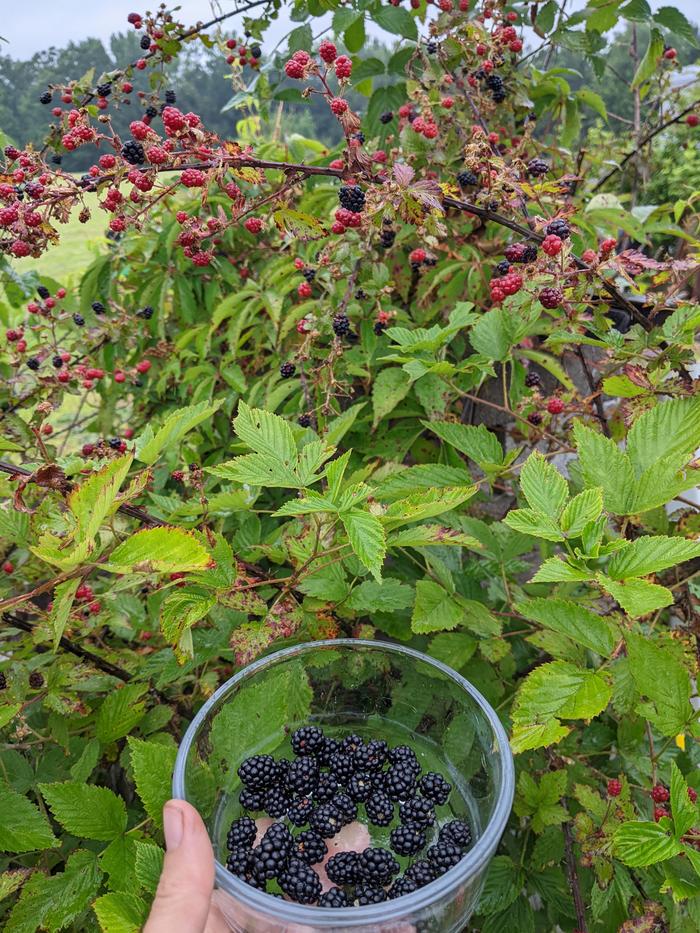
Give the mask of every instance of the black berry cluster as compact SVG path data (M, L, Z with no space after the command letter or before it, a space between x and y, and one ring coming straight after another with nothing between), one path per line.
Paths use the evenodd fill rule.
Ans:
M232 822L227 835L227 869L255 888L307 905L338 908L375 904L409 894L432 881L458 863L472 842L471 828L465 821L453 819L441 824L436 808L447 804L452 787L445 777L435 772L423 772L414 750L406 744L392 747L379 738L366 741L354 733L340 739L328 737L315 725L298 728L290 737L292 759L260 754L245 759L236 771L243 785L239 799L244 814ZM380 827L393 827L388 834L390 849L371 844L360 851L341 850L329 856L329 841L356 820ZM276 820L262 832L252 814L264 814ZM323 892L324 883L334 885Z
M145 161L145 153L143 145L138 140L130 139L122 145L121 153L122 157L129 163L133 165L142 165Z
M365 192L357 185L342 185L339 190L338 194L341 207L353 213L361 213L365 205Z

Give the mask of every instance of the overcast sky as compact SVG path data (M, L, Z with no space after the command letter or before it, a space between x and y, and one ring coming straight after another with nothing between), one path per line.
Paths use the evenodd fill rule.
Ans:
M51 45L64 46L71 40L96 37L106 40L110 34L130 28L125 20L129 12L157 6L155 0L145 4L136 0L91 0L30 0L26 2L19 0L1 0L5 10L0 27L0 35L8 41L0 44L0 50L16 58L27 58L36 52ZM212 0L181 0L180 17L188 26L201 19L211 18ZM700 20L700 6L696 0L650 0L653 9L669 5L677 6L691 20ZM292 26L282 10L279 23L275 24L269 36L276 42ZM576 0L569 8L584 6L583 0ZM221 0L222 9L230 8L230 0Z

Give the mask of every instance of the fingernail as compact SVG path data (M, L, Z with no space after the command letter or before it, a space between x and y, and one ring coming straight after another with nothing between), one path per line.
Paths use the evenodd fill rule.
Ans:
M171 851L177 848L181 843L184 832L184 814L178 805L174 803L169 803L164 807L163 816L165 841L167 850Z

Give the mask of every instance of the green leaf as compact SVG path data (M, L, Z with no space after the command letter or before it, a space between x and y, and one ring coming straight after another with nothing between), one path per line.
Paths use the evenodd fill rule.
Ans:
M415 634L422 634L449 630L453 629L464 620L464 610L457 600L437 583L428 579L416 582L415 602L410 626Z
M191 588L172 591L161 604L160 621L161 629L165 638L172 644L178 644L183 634L199 621L205 617L216 604L216 597L205 591Z
M504 361L509 357L511 348L513 344L513 338L507 313L501 308L495 308L482 315L472 329L470 335L470 341L475 351L490 360L497 361Z
M647 22L651 16L651 9L646 0L628 0L628 2L623 6L618 11L621 16L629 21L638 22Z
M108 888L113 891L133 891L136 886L135 862L136 852L135 840L133 836L126 834L117 837L103 850L99 857L99 862L102 869L109 877Z
M558 557L554 557L546 559L532 578L530 582L582 582L594 579L594 575L592 572L578 568Z
M688 791L688 785L676 763L671 761L671 783L670 790L671 810L674 826L675 835L679 839L692 828L699 814L697 805L691 801Z
M429 422L423 421L423 425L451 446L465 454L481 466L482 464L497 465L503 463L503 450L496 436L483 425L474 426L461 424L456 422Z
M210 560L209 553L193 534L180 528L172 527L156 527L141 530L133 534L112 551L106 568L115 573L165 573L201 570L206 567Z
M139 885L150 894L155 893L163 867L164 852L159 846L141 841L136 841L135 860L135 872Z
M410 496L421 489L440 488L451 486L465 486L471 484L472 480L471 475L466 468L458 468L440 464L421 464L400 469L381 480L374 490L375 497L383 501L390 501Z
M546 515L529 509L516 509L510 511L503 520L504 524L518 532L551 541L560 541L564 539L564 535L553 520Z
M55 819L70 833L80 838L110 841L122 833L126 829L127 817L124 801L107 788L67 781L62 783L44 784L39 785L42 794L50 808Z
M343 36L345 45L348 51L352 54L358 53L365 43L365 36L364 13L355 18L355 19L346 29Z
M67 580L57 585L54 590L51 610L49 616L49 625L53 633L53 649L57 650L72 608L75 594L81 580L76 578Z
M21 887L27 877L25 870L18 869L14 871L6 871L0 874L0 902Z
M598 580L600 584L619 604L628 616L632 618L641 617L673 603L674 599L673 593L665 587L635 578L630 578L624 581L614 581L604 575L600 574Z
M611 621L575 602L548 597L527 600L516 605L516 610L526 618L538 622L547 628L565 635L576 642L604 657L611 656L619 640L620 635L618 627Z
M665 647L655 641L629 632L625 637L631 673L638 691L650 699L653 706L647 704L640 712L647 717L660 732L667 736L675 736L683 731L692 713L690 677L683 664Z
M455 509L474 495L478 489L476 485L465 487L448 487L417 492L407 498L396 501L389 505L382 518L382 522L388 530L402 525L412 523L434 517Z
M478 914L486 916L502 911L510 905L518 896L523 884L521 872L508 855L497 855L491 861L488 867L485 882L479 900L477 910Z
M25 883L20 896L3 928L6 933L35 933L39 928L54 933L67 929L84 929L83 923L78 927L70 924L88 908L90 903L96 895L100 885L100 873L94 853L79 849L71 853L66 862L65 870L48 876L38 871Z
M396 7L388 5L380 5L373 10L372 15L372 19L383 29L390 33L401 36L410 40L417 40L417 29L415 20L407 10L401 7Z
M527 677L518 690L512 712L513 732L511 743L516 753L556 742L565 736L569 730L561 726L559 719L589 719L605 710L611 695L611 689L604 676L598 672L582 669L563 661L555 661L540 666Z
M0 851L18 853L46 849L58 844L46 817L27 797L12 790L6 786L0 785L0 811L3 815L0 821Z
M101 706L96 721L96 736L102 744L106 745L119 739L126 735L138 724L145 714L146 708L142 698L148 689L147 684L127 684L122 687L108 694Z
M414 590L409 586L393 578L385 578L381 583L370 580L366 580L353 589L345 605L349 608L359 612L392 611L407 608L413 604L414 598Z
M677 565L700 555L700 541L693 541L678 537L658 536L646 536L635 540L613 555L608 566L608 575L614 580L620 580L631 577L645 576Z
M633 90L638 87L654 74L657 70L659 60L664 52L664 40L660 31L652 26L650 33L649 44L630 85Z
M580 422L574 422L574 434L583 476L587 486L603 488L604 506L614 514L625 515L634 511L635 482L634 471L630 460L617 446L614 441L585 426Z
M372 574L377 581L381 580L381 571L386 549L386 543L385 532L381 522L375 515L359 509L341 513L340 518L346 532L353 551L360 561Z
M397 404L405 398L410 389L410 376L400 367L390 367L380 371L375 380L372 389L373 419L373 428L377 426L384 417L393 411Z
M568 486L563 476L537 451L533 451L521 469L520 476L521 489L527 500L530 507L535 511L556 520L560 515L568 498Z
M105 894L95 901L93 907L99 923L102 933L140 933L148 916L149 909L147 903L141 898L136 895L122 892Z
M574 498L566 505L559 522L561 528L569 538L579 537L588 523L594 521L600 516L603 506L603 490L597 487L585 490Z
M679 35L694 47L697 47L698 42L695 28L678 8L670 6L666 6L658 9L653 15L653 19L662 26L670 30L673 35Z
M283 504L274 514L276 517L287 516L298 516L317 513L338 513L338 505L329 498L319 493L310 490L306 496L298 499L293 499ZM332 461L336 463L339 461Z
M569 818L567 812L560 802L561 798L566 793L567 777L564 770L545 773L538 783L528 772L523 771L518 780L518 794L514 808L517 815L532 817L532 829L537 833L541 833L547 826L559 825Z
M290 53L301 50L311 49L313 42L313 36L310 24L305 23L291 30L288 37L288 49Z
M137 791L146 812L158 827L162 829L162 811L164 803L170 798L172 774L176 756L176 748L170 744L166 745L160 742L145 741L129 736L128 743L133 773Z
M325 440L328 445L336 446L342 439L352 428L358 416L365 406L364 402L352 406L332 420L328 422L325 433Z
M631 461L638 476L661 460L672 458L677 461L679 469L691 459L695 451L700 445L700 397L685 399L675 399L658 404L653 408L646 411L636 419L627 436L627 454Z
M173 451L181 439L190 431L202 422L209 419L224 404L222 399L210 405L205 401L173 412L165 421L160 429L154 434L149 423L146 429L135 441L135 454L137 459L149 465L153 464L164 450Z
M236 434L252 450L273 460L280 460L289 464L296 463L297 447L292 429L286 420L268 411L250 408L245 402L240 402L237 415L233 423Z
M440 525L420 525L390 533L387 538L387 548L408 547L418 548L434 546L457 546L466 547L473 550L483 550L483 546L476 538L462 533L451 528Z
M616 831L613 838L614 852L615 856L625 864L631 867L644 867L674 857L682 850L682 846L673 837L670 833L657 823L646 821L629 821L622 824Z

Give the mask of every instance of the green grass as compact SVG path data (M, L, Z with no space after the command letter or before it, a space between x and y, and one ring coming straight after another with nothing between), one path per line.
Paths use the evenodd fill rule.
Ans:
M74 210L67 224L55 224L60 238L57 244L49 247L45 253L37 259L31 258L13 261L13 266L19 273L34 270L43 276L49 277L64 285L78 280L84 271L97 255L104 251L107 242L104 235L107 227L109 215L98 207L98 199L96 193L86 193L85 204L91 209L91 218L83 225L78 219L79 210Z

